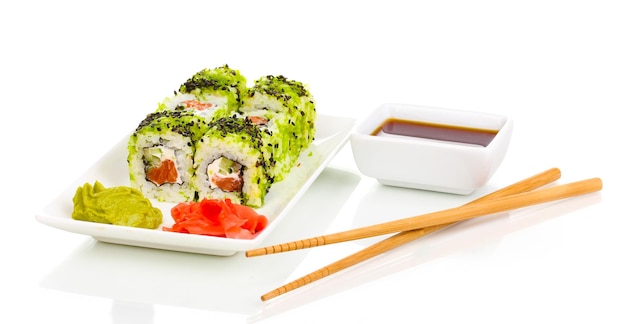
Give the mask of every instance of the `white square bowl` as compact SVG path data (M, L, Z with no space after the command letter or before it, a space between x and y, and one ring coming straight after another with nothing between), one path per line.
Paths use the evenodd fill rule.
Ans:
M388 103L380 106L360 120L350 138L353 155L358 168L364 175L378 179L380 183L387 185L457 194L469 194L486 184L500 165L507 151L513 130L513 121L505 116L477 112L413 105ZM386 134L382 132L374 134L388 119L393 119L441 125L448 127L493 131L495 135L489 144L485 146L446 140L429 139L420 137Z

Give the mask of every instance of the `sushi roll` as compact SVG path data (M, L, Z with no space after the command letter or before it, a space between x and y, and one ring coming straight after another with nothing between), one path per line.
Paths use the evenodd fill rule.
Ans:
M232 69L227 65L212 69L204 69L196 73L179 87L178 93L192 95L202 104L206 105L208 104L217 107L227 106L233 110L237 110L241 105L241 99L247 88L247 79L237 70Z
M289 116L283 113L279 113L271 110L265 110L261 109L242 113L240 117L248 120L259 128L262 143L261 150L264 156L271 183L282 181L286 176L297 161L297 157L293 153L292 145L293 139L293 125Z
M198 194L198 199L208 198L213 199L224 199L228 198L235 202L253 207L259 207L263 205L265 196L271 184L263 149L262 130L248 118L242 118L236 114L232 116L217 119L208 125L208 130L197 142L195 148L194 167L195 171L193 181Z
M275 167L272 173L275 181L283 180L297 161L300 155L314 140L316 115L315 102L313 97L305 85L300 82L288 79L283 76L273 76L269 75L256 80L253 86L247 90L241 109L242 113L249 116L262 116L268 120L267 127L274 139L274 145L280 146L280 150L274 152Z
M290 130L291 130L289 146L291 149L291 157L297 159L301 151L309 146L314 141L315 131L316 111L314 99L310 92L304 84L298 81L290 80L283 76L277 76L267 75L255 81L253 86L249 88L246 92L241 109L242 112L250 112L258 110L268 110L285 115L291 125Z
M235 112L240 108L241 97L247 88L245 78L238 70L234 70L225 65L214 69L203 69L195 74L179 87L178 91L175 91L173 96L165 99L158 106L157 111L172 110L189 110L210 121L217 118L228 116L231 112Z
M196 197L196 193L192 180L194 172L193 162L195 151L195 143L207 128L207 122L193 113L186 111L161 111L149 114L139 125L129 139L128 146L128 162L131 186L140 190L146 197L164 202L194 201Z
M227 65L216 68L201 70L184 82L174 94L159 103L156 110L145 118L130 137L128 144L128 162L131 186L140 190L146 197L164 202L198 201L205 198L216 199L228 199L252 207L264 206L266 195L273 184L285 179L303 153L312 144L315 134L316 111L314 98L303 83L280 76L265 76L255 81L253 87L247 88L245 77Z
M246 78L237 70L231 69L227 64L220 67L212 69L204 69L196 73L179 87L179 93L193 94L200 100L212 102L219 106L226 105L236 108L240 106L242 96L245 92L247 87L246 82Z

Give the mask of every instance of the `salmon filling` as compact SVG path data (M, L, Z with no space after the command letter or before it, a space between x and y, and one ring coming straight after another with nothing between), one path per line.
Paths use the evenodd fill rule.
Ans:
M254 124L258 126L266 126L268 122L268 119L264 117L260 116L248 116L247 118Z
M161 146L154 146L156 147L144 148L144 158L146 175L146 179L158 186L160 186L166 183L182 183L176 164L175 151L171 149Z
M215 107L215 105L211 103L206 103L196 100L188 100L183 102L186 108L189 108L201 111L208 109L211 109Z
M210 185L210 187L214 189L218 188L226 192L240 192L243 187L243 169L242 165L234 161L228 159L224 157L220 157L207 166L207 173Z

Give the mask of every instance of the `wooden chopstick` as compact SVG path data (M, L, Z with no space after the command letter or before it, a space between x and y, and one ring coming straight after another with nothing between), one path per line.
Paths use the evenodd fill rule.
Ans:
M320 236L246 251L246 256L250 257L296 250L337 243L381 235L422 228L437 225L453 223L459 221L534 205L585 194L601 190L603 182L598 177L533 191L514 194L498 198L485 200L475 203L426 214L368 226L337 233Z
M261 300L265 301L301 287L371 258L436 231L452 224L442 224L429 227L401 232L353 254L306 275L271 291L261 296ZM557 168L552 168L523 180L498 190L474 200L466 204L474 204L483 201L529 191L533 190L553 182L560 178L562 172Z

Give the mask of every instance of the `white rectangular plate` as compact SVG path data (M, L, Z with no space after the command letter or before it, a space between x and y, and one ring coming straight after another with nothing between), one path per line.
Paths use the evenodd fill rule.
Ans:
M71 218L73 207L72 199L78 186L88 182L92 184L97 180L107 187L118 186L130 186L127 162L127 138L123 139L36 216L37 220L44 224L67 231L91 236L96 240L112 243L186 252L226 256L259 247L265 239L311 185L333 157L345 144L356 121L351 118L318 115L316 126L317 132L312 146L301 155L297 164L286 179L273 185L266 197L265 205L256 211L269 218L269 225L253 239L237 239L168 232L161 230L162 226L170 226L174 223L169 212L175 204L154 202L152 203L163 211L163 225L156 230L89 222L75 220Z

